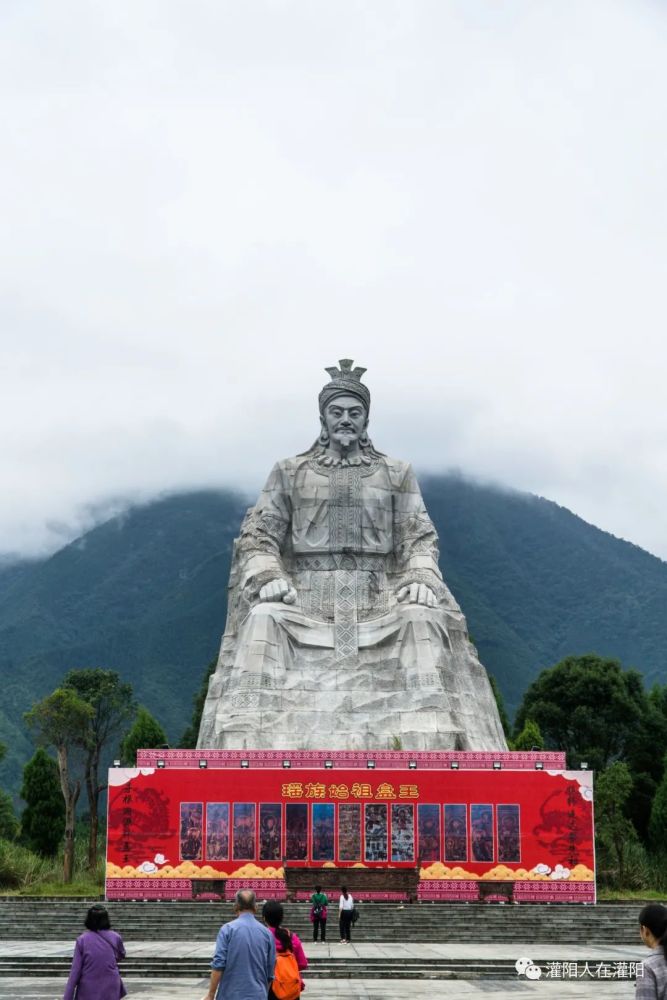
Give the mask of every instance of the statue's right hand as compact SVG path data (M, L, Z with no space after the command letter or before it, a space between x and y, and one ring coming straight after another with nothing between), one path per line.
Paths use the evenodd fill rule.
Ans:
M281 601L287 604L291 604L295 603L297 595L295 590L283 577L266 583L260 590L258 599L262 602L277 602Z

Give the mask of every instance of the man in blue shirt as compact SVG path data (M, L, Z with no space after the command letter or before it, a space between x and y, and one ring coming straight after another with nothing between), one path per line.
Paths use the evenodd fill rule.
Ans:
M217 937L214 957L211 963L212 970L209 990L204 1000L266 1000L269 988L273 980L276 957L275 940L273 934L255 918L255 892L245 889L236 893L235 909L238 915L236 919L222 926Z

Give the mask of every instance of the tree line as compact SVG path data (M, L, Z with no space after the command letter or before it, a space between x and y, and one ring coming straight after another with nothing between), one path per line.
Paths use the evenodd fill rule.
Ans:
M667 686L655 685L647 691L639 671L625 668L616 660L590 654L568 657L541 672L525 692L512 726L496 683L491 679L502 723L511 750L558 749L565 751L569 769L585 766L595 771L596 844L599 876L611 886L643 888L657 879L656 872L667 871L665 833L667 826ZM166 747L166 732L145 707L137 705L130 685L111 670L95 669L69 670L58 688L33 706L24 718L39 748L24 768L21 796L26 804L19 822L9 796L0 790L0 839L17 840L40 855L54 856L63 844L63 881L72 880L77 808L81 794L85 790L88 818L87 863L92 872L98 860L100 797L106 788L106 765L115 746L122 766L135 766L137 749ZM216 664L209 663L194 701L192 718L179 743L182 748L195 748L209 678Z
M667 888L667 685L655 684L647 691L641 674L636 669L624 669L618 660L591 654L568 657L540 673L525 692L512 727L506 728L511 748L524 750L533 747L565 750L568 768L586 767L596 771L594 788L597 868L600 883L619 888Z
M137 705L130 684L123 681L116 672L99 668L69 670L58 688L36 704L23 717L37 745L36 753L24 767L20 796L27 803L18 822L8 793L0 791L0 838L16 840L40 856L53 857L63 844L63 882L72 882L78 804L84 788L87 802L87 866L93 872L98 860L100 797L107 787L106 769L113 746L118 747L118 758L123 766L135 766L137 749L166 746L166 732L145 707ZM0 760L7 749L0 745Z

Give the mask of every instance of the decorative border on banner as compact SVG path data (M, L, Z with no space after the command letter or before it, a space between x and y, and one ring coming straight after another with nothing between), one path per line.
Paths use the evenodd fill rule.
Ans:
M514 898L519 902L559 902L596 903L596 887L595 882L562 882L554 884L553 882L521 882L517 880L514 885Z
M283 761L289 761L291 768L303 768L324 767L326 761L332 761L334 768L366 769L368 760L373 760L377 769L405 769L412 763L423 769L447 769L453 761L462 769L482 770L493 769L495 763L500 763L502 768L508 770L531 770L540 762L545 770L566 770L565 753L560 751L531 752L527 751L403 751L377 750L357 751L335 750L282 751L266 750L166 750L142 749L137 751L137 767L156 767L160 760L165 768L198 768L203 760L209 768L238 768L244 760L252 768L283 768Z
M285 880L279 879L261 879L249 878L247 879L227 879L225 885L225 900L230 901L234 900L236 892L240 890L249 888L253 890L260 899L272 899L285 900L287 893Z
M167 880L132 878L107 878L106 883L106 890L105 895L107 900L142 900L165 899L184 899L191 900L193 896L192 880L188 879L179 879L175 878Z
M200 893L195 896L192 879L108 878L106 882L106 900L152 900L163 899L205 901L210 898L219 898L219 894ZM516 903L596 903L595 882L562 883L558 884L534 882L527 883L517 880L514 884L513 894ZM479 898L479 880L420 880L416 897L420 901L446 901L477 902ZM252 888L260 899L285 899L287 894L285 880L279 879L244 878L220 880L224 885L225 900L233 900L237 889ZM406 901L409 897L408 892L394 891L358 890L354 896L361 901ZM296 901L308 901L311 895L305 891L296 891ZM485 898L489 901L496 897L490 893ZM504 901L506 897L499 895Z
M418 901L477 901L479 897L479 886L477 880L466 880L446 881L420 881L418 885L417 896Z
M513 888L513 897L516 903L541 902L568 903L596 903L595 882L545 883L535 882L525 883L516 879ZM423 880L419 882L417 897L419 901L463 901L474 902L479 901L479 891L480 881L472 880ZM498 898L506 903L507 897L503 894L496 895L487 891L485 902ZM486 889L493 885L493 881L483 880Z

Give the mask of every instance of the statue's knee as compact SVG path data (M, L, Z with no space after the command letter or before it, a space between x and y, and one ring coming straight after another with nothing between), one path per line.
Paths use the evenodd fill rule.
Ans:
M398 605L400 619L404 621L421 621L432 620L435 610L424 605L420 605L415 603L402 603Z
M248 614L244 622L245 628L255 629L259 628L263 630L270 627L280 620L282 614L285 610L285 606L281 603L275 602L261 602L254 606Z
M269 602L262 602L255 605L250 611L248 617L254 620L269 618L273 617L273 605Z

